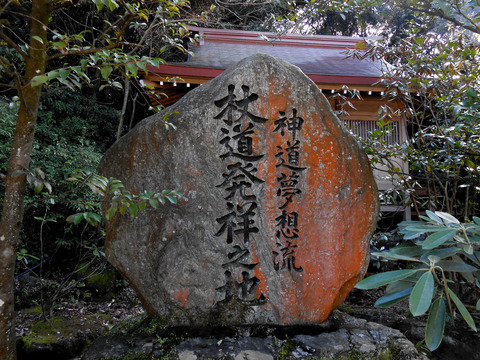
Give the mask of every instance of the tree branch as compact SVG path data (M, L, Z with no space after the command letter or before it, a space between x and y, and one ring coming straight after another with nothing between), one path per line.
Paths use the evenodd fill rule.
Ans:
M132 46L143 47L142 45L134 44L128 42L124 42L116 41L116 42L100 48L93 48L76 50L72 50L68 52L64 53L58 53L48 57L47 59L48 61L62 57L71 56L85 55L94 54L101 51L106 50L110 50L117 47L122 46Z
M0 38L2 38L10 47L14 49L21 55L24 60L28 59L29 55L22 50L15 42L2 31L0 31Z
M480 25L478 24L466 14L463 12L458 4L458 0L456 3L456 8L458 12L461 16L472 24L477 30L476 32L480 34Z
M453 17L446 14L440 9L433 10L422 8L416 8L404 3L399 6L405 9L413 11L418 11L431 16L437 16L453 23L454 25L459 26L476 33L480 34L480 26L474 23L475 26L467 24Z

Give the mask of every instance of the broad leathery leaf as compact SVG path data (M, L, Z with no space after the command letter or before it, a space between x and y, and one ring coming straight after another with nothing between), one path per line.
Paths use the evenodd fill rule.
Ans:
M144 211L146 207L146 202L140 202L138 205L138 207L140 211Z
M401 280L406 278L421 270L413 269L406 270L396 270L378 274L369 277L364 279L355 285L355 288L360 289L367 290L375 288L391 283L395 281Z
M480 269L476 267L466 264L465 262L459 261L441 260L443 261L439 261L436 265L441 267L444 271L459 272L472 272L479 271Z
M454 248L447 248L435 249L431 251L426 252L422 255L420 259L423 261L428 261L428 256L434 255L440 258L441 259L449 257L455 255L460 251L462 250L457 247L452 247Z
M103 66L101 69L101 74L104 79L107 80L112 72L113 71L113 67L111 66Z
M480 298L477 302L476 306L476 310L479 311L480 311Z
M378 299L375 303L375 307L381 308L385 308L394 304L400 301L411 294L413 287L409 287L409 288L404 289L394 293L386 295Z
M397 281L390 284L386 287L384 295L389 295L400 291L409 288L413 288L414 284L414 281L410 280L413 278L409 278L403 280Z
M407 226L405 230L409 232L416 232L422 234L422 233L431 232L435 232L445 230L445 226L438 226L426 224L416 224L418 225L413 225Z
M428 317L425 334L425 340L426 344L430 351L434 351L438 348L442 340L445 326L446 312L446 307L443 298L437 298L433 303Z
M31 86L34 87L39 86L47 82L48 80L48 76L46 75L38 75L34 77L31 82Z
M442 224L442 221L440 217L439 217L433 212L429 210L426 210L426 213L429 218L433 220L439 224Z
M444 220L445 223L451 223L460 224L459 220L454 217L448 213L440 212L436 212L436 216L437 215Z
M403 245L399 245L388 251L388 253L393 254L411 257L422 255L425 252L421 247L408 245L409 246Z
M475 331L477 331L477 330L476 326L472 317L468 311L465 306L452 290L450 288L446 288L448 289L448 293L451 299L452 299L463 318L469 326L471 328Z
M397 254L390 252L374 252L370 254L376 256L377 256L389 259L400 260L410 261L417 262L422 262L418 259L413 257L402 255Z
M434 249L435 248L441 245L447 241L453 238L456 233L457 233L457 229L445 229L447 230L442 230L434 233L428 236L422 244L422 248L428 250Z
M410 296L409 303L410 310L413 316L419 316L425 314L429 308L431 304L433 296L434 288L434 283L435 283L433 275L430 271L428 271L422 275L415 285L412 291Z
M410 240L417 239L422 233L406 231L402 231L403 236L404 240Z
M480 218L475 216L472 218L474 222L478 225L480 225Z

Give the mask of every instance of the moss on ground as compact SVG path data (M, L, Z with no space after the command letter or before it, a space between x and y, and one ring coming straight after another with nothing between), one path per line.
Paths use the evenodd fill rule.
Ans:
M103 324L112 320L111 316L103 314L91 314L93 315L88 315L83 319L79 318L71 319L66 319L62 317L54 317L46 321L41 320L32 325L30 333L22 338L25 349L29 349L34 344L52 344L61 338L68 337L72 338L76 336L79 330L84 330L88 329L92 331L96 329L99 336L106 330Z

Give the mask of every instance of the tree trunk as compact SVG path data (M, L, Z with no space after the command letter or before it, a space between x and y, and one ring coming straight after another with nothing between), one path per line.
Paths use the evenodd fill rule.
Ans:
M19 84L18 95L21 100L9 163L5 187L5 195L0 224L0 360L16 360L16 342L14 322L15 318L14 305L14 278L16 257L24 211L24 201L26 186L26 176L22 170L28 168L34 139L34 133L37 117L41 91L41 86L32 87L29 83L34 76L44 73L46 68L46 52L48 19L51 11L48 0L32 0L32 7L28 56L25 60L25 73L23 77L23 83ZM44 42L39 42L38 37Z
M130 81L129 77L125 77L124 101L122 106L121 115L117 129L116 137L116 141L118 141L119 140L121 136L124 123L124 120L126 116L126 112L128 101L130 89Z

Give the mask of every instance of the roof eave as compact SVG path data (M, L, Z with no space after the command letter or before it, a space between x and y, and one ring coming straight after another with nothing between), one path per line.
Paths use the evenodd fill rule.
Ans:
M183 82L195 83L202 84L216 77L225 71L225 69L219 69L195 67L169 64L161 64L157 68L147 64L147 71L156 75L163 81L169 81L169 79L178 77L181 78L185 78ZM378 87L377 83L381 80L379 77L363 76L326 75L322 74L306 74L309 78L317 84L344 85L357 85Z

